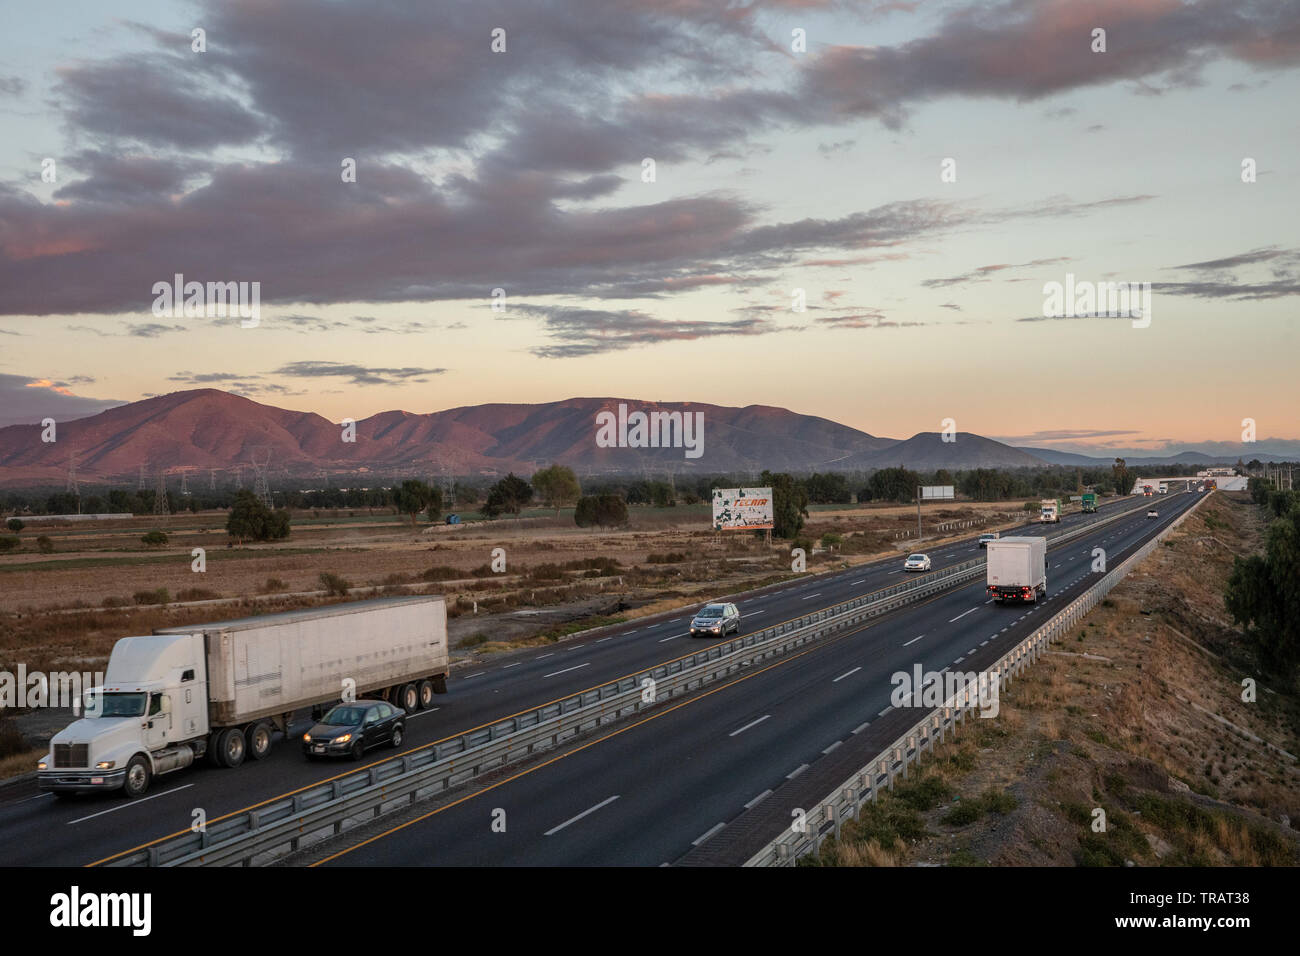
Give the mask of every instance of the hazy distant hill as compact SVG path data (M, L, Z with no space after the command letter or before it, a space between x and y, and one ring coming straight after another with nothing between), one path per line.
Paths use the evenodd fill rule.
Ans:
M142 464L151 475L160 470L227 470L243 465L247 482L254 452L269 448L274 471L302 476L331 471L380 470L432 474L503 474L509 470L529 472L554 460L585 474L668 470L710 472L844 468L854 456L897 445L896 440L876 437L825 419L767 406L729 407L692 403L659 403L607 398L578 398L544 404L484 404L425 414L385 411L355 423L355 442L342 441L342 427L314 413L286 410L211 388L173 393L117 407L90 417L58 424L57 443L42 443L38 425L0 427L0 482L60 481L67 472L70 452L76 455L78 474L85 477L134 477ZM703 456L687 459L683 449L599 448L595 441L595 416L602 410L616 411L622 401L632 410L704 413Z
M917 470L1032 467L1049 464L1108 467L1114 456L1093 457L1041 448L1018 448L971 433L958 433L954 442L943 442L940 433L926 432L902 440L875 436L822 418L771 406L732 407L695 403L663 403L613 398L575 398L540 404L482 404L429 413L386 411L355 422L355 441L342 441L342 427L315 413L283 409L214 389L177 392L119 406L86 418L59 423L56 443L42 443L40 425L16 425L0 428L0 484L57 483L67 476L70 454L75 454L79 477L133 479L143 464L147 472L192 470L197 481L208 468L224 473L242 465L246 484L252 481L251 462L257 450L270 449L273 475L303 478L333 472L353 474L366 471L424 476L529 473L552 462L568 465L581 475L655 473L752 473L767 469L796 472L866 470L899 465ZM630 410L704 414L703 456L688 459L683 448L597 447L596 414L616 410L621 402ZM1126 457L1129 465L1233 463L1239 457L1279 460L1264 450L1286 451L1287 442L1278 440L1258 454L1215 455L1189 449L1170 457Z

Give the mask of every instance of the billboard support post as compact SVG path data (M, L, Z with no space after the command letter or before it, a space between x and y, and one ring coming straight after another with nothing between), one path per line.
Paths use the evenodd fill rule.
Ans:
M922 532L920 507L922 499L931 500L950 500L955 499L954 486L918 486L917 491L918 542L921 538Z

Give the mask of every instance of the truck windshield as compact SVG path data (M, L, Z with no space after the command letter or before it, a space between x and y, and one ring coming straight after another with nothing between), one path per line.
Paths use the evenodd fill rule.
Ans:
M106 693L100 694L92 691L85 694L85 717L135 717L144 715L148 695L141 693Z

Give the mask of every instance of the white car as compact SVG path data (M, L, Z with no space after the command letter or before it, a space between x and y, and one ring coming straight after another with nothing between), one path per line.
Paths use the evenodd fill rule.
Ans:
M985 548L992 541L999 540L1000 534L996 532L981 534L978 539L978 547Z
M927 572L931 570L931 560L927 555L918 553L910 555L905 561L904 566L904 571L920 571Z
M1146 515L1148 519L1153 518L1158 518L1159 516L1158 511L1153 509L1147 511Z

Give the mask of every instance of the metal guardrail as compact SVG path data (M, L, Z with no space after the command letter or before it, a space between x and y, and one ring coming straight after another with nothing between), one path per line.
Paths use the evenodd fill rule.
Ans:
M165 838L139 850L107 859L104 866L250 865L255 858L277 850L296 852L305 838L327 828L337 835L348 821L359 822L425 798L665 700L713 682L741 669L978 577L986 560L981 557L739 637L473 730L379 762L210 823L200 832ZM1125 515L1117 514L1050 537L1052 542L1064 541ZM648 701L644 696L646 680L654 681L654 693Z
M978 686L970 683L924 717L805 814L803 831L789 828L745 862L744 866L794 866L800 857L817 852L827 837L839 837L843 821L856 818L864 801L874 801L881 788L891 788L900 772L906 780L908 765L943 740L948 729L954 730L978 704ZM1104 577L982 672L1000 688L1010 684L1013 677L1038 659L1052 643L1080 622L1139 562L1149 555L1161 541L1202 503L1203 497Z
M303 838L328 827L337 835L348 820L366 819L397 808L399 802L415 802L611 722L716 681L740 670L951 587L954 582L978 575L981 561L972 561L859 598L700 651L445 741L385 760L212 823L199 833L187 833L105 861L108 866L149 866L250 864L256 857L277 849L297 850ZM653 681L653 692L647 696L647 681Z

